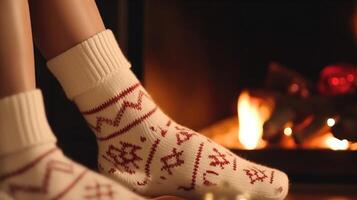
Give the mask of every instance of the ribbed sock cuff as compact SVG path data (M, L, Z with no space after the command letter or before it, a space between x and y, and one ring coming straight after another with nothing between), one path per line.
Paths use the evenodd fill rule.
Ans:
M77 45L47 62L47 64L50 70L55 76L61 84L69 99L71 99L89 90L97 85L105 79L108 75L113 73L122 67L130 68L130 64L124 56L120 49L118 44L111 30L106 30Z
M44 106L42 94L40 90L34 90L27 92L18 94L0 99L0 139L1 143L0 148L0 156L10 154L28 147L51 142L55 143L56 139L51 130L47 121Z

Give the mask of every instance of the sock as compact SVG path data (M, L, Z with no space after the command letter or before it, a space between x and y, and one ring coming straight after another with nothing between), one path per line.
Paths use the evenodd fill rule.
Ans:
M109 176L142 194L151 196L168 195L175 195L192 199L199 198L212 191L225 188L233 191L242 198L255 199L284 199L288 191L288 178L283 172L242 159L223 147L198 133L176 123L163 113L130 70L130 65L121 52L117 43L111 31L107 30L88 39L49 61L48 64L49 68L62 85L69 99L74 101L96 135L99 149L98 164L101 172Z
M111 200L117 197L121 197L132 200L144 200L124 187L109 179L93 172L67 158L55 144L56 140L48 124L46 119L42 97L40 90L35 90L0 99L0 164L0 189L4 198L12 198L20 200L36 200L59 199L63 200L84 199L94 199Z

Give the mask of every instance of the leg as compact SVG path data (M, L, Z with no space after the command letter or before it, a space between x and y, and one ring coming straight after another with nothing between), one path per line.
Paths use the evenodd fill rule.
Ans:
M0 3L0 98L17 93L35 89L35 81L34 62L32 38L30 22L30 18L27 0L2 0Z
M73 46L102 31L106 30L94 0L50 0L52 1L44 0L30 0L31 17L33 22L33 26L36 44L40 49L45 58L49 59L63 52Z
M145 200L122 186L98 174L89 170L65 157L56 145L56 139L47 122L42 96L40 90L35 90L34 67L33 52L28 3L27 0L0 0L0 164L0 199L10 198L27 200L40 199L60 199L64 200L102 198L114 199L121 198L132 200Z
M60 81L69 99L74 101L96 135L99 149L98 162L99 170L140 193L148 196L175 195L192 199L201 199L205 193L224 191L228 193L251 199L266 199L277 200L284 199L288 191L288 178L283 172L247 161L235 155L228 150L196 132L174 122L155 104L130 69L130 65L122 54L116 41L111 31L107 30L98 33L74 46L57 56L47 55L49 68ZM59 18L64 19L73 14L63 11ZM88 1L80 1L84 4L77 9L87 8ZM57 32L75 27L59 27ZM36 18L40 20L47 20L47 16ZM71 9L72 12L79 13L84 10L78 11ZM87 12L93 12L92 8Z

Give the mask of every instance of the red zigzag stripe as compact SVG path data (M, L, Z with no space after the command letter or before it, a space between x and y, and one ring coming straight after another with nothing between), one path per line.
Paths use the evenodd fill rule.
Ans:
M132 128L136 126L142 122L147 118L151 116L151 115L157 111L157 107L156 107L151 110L151 111L140 117L135 120L131 123L126 126L118 131L115 132L110 134L107 136L101 137L97 136L97 140L102 141L108 140L124 133L128 131Z
M84 115L88 115L96 113L103 110L108 107L114 104L123 98L127 95L131 93L141 85L140 83L137 83L132 86L131 86L122 92L110 99L98 106L92 109L86 111L82 111L80 112Z
M52 160L47 163L44 178L43 178L41 186L26 185L10 184L9 189L10 187L10 194L14 194L18 192L33 193L40 193L45 194L49 191L48 190L50 184L51 176L52 175L54 171L63 172L61 173L73 174L73 166L71 163L67 163L60 161Z
M88 171L89 170L85 170L70 184L61 192L56 196L51 199L52 200L58 200L65 196L77 183L81 180Z
M100 133L101 131L102 126L105 124L110 125L108 126L118 127L120 124L124 114L127 109L131 108L135 110L139 110L139 112L142 108L142 104L143 98L144 96L148 97L147 96L144 92L140 90L139 93L138 97L136 102L130 102L125 100L122 104L114 119L112 119L104 117L96 117L96 122L94 126L92 125L90 125L93 129Z
M57 147L56 147L47 151L26 165L12 172L2 175L0 175L0 182L12 177L17 176L21 174L35 166L46 157L55 152L59 150Z

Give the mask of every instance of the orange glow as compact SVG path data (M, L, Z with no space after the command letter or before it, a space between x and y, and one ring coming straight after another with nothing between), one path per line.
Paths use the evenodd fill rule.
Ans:
M350 146L350 150L357 150L357 142L353 143L351 143Z
M254 149L259 148L266 145L262 139L263 129L263 125L266 120L270 117L271 113L271 109L260 100L260 99L250 96L249 92L243 91L239 97L237 106L239 123L239 127L238 138L240 142L245 149Z

